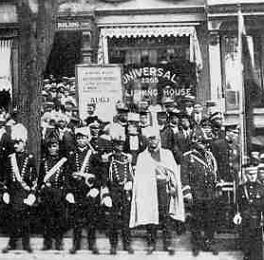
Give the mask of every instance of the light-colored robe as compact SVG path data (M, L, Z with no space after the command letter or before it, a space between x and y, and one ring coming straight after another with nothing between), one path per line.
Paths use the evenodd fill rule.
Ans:
M174 158L172 152L168 150L160 148L160 162L155 161L151 156L150 152L147 149L143 152L139 154L136 167L133 189L132 201L131 204L130 227L131 228L142 225L153 224L159 224L158 196L157 191L156 171L154 170L159 166L164 167L170 169L174 173L171 179L171 181L176 188L176 196L170 196L169 214L172 219L178 220L183 222L185 219L185 215L183 197L181 183L180 170L180 166L176 163Z

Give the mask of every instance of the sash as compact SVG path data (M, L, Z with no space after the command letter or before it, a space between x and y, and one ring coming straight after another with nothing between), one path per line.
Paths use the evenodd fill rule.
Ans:
M68 158L64 157L60 159L47 173L44 178L43 182L45 183L60 169L67 160L67 159Z
M80 171L76 173L73 174L76 176L83 177L85 180L85 182L88 187L92 187L94 183L94 181L93 183L95 177L94 174L85 173L85 169L89 161L91 155L93 151L90 149L89 149L86 154L82 165Z
M13 154L9 155L11 162L11 167L15 176L16 179L21 185L24 190L29 191L31 190L29 186L25 183L20 173L17 162L16 158L16 154L15 153L11 153Z

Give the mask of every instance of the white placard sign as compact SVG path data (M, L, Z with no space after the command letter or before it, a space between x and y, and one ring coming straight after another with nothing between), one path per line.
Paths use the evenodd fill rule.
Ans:
M122 66L114 64L106 65L87 65L76 65L76 74L78 95L79 115L83 121L87 116L87 105L91 103L96 104L96 113L98 117L104 120L112 121L113 117L116 112L115 107L117 101L122 99Z

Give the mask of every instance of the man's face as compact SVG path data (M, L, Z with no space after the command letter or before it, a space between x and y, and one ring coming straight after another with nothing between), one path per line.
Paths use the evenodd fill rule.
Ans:
M264 168L259 168L258 171L258 179L262 182L264 182Z
M128 116L127 112L119 112L118 114L118 118L120 122L124 123L127 122Z
M179 123L179 119L176 115L172 115L170 118L170 122L174 125L178 125Z
M66 122L63 120L59 120L58 122L58 126L60 129L64 129L66 125Z
M25 142L21 140L16 140L14 143L14 148L16 153L19 153L24 152L25 148Z
M190 116L193 112L194 107L192 106L194 105L186 105L185 109L186 113L186 114Z
M151 137L149 137L148 140L148 147L150 151L154 151L159 147L159 143L160 141L157 137L153 136Z
M223 124L223 119L219 117L220 118L216 118L213 123L215 123L213 124L219 127L221 127Z
M167 116L165 115L158 115L157 119L158 125L165 125L167 121Z
M181 120L181 124L184 130L185 129L186 130L190 128L190 123L188 119L186 118L182 118Z
M91 105L88 105L87 107L87 111L88 115L93 115L94 111L95 111L95 107Z
M87 136L78 134L76 137L76 140L78 147L83 148L87 146L88 144L88 138Z
M249 183L250 182L255 182L257 179L257 174L255 171L254 173L248 172L246 175L246 177Z
M147 125L148 123L148 119L147 115L140 115L140 121L142 125Z
M48 153L52 156L57 155L59 151L59 144L57 143L52 143L48 145Z

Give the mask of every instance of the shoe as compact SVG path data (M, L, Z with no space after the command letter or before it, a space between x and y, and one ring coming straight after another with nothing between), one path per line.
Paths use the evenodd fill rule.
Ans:
M16 248L16 246L10 246L9 244L4 248L2 249L2 253L7 253L11 250L15 250Z
M75 247L74 247L70 249L69 252L71 254L76 254L77 250Z
M96 247L98 246L94 246L91 248L92 254L97 255L101 254L100 253L98 248Z
M112 246L110 250L110 254L112 255L116 255L117 253L117 248L113 246Z
M195 247L196 248L192 248L192 253L194 257L195 255L195 257L199 255L200 250L199 249Z
M134 250L131 246L127 246L124 250L128 252L128 254L134 254Z
M155 250L155 247L153 246L149 246L147 251L147 255L151 255Z
M29 253L33 253L33 248L32 250L31 246L28 246L23 249Z
M164 251L167 251L169 255L172 255L170 256L175 255L175 249L171 247L169 247Z

